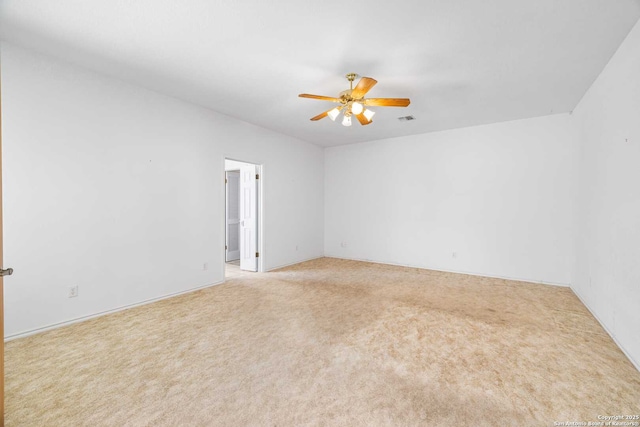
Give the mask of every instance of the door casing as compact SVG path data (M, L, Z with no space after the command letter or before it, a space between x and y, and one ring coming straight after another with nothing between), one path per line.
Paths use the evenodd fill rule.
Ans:
M269 255L264 252L265 242L265 230L264 225L265 221L264 198L264 174L265 169L264 165L254 161L237 159L233 156L227 155L223 155L221 160L223 173L223 177L221 180L223 187L221 203L226 203L226 188L225 180L226 176L225 165L226 160L249 164L255 166L255 173L260 177L256 180L257 214L257 231L256 235L257 239L256 250L259 254L257 261L257 272L264 272L266 263L265 258ZM226 242L226 215L223 215L221 223L222 231ZM222 260L222 271L224 272L226 260L226 251L223 251Z

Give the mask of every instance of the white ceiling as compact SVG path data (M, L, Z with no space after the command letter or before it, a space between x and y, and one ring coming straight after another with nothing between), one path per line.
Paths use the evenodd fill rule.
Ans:
M330 146L571 111L603 68L640 16L640 0L421 0L405 1L369 0L364 2L279 0L194 0L186 2L171 0L0 0L0 38L74 62L80 65L318 145ZM364 128L356 122L349 129L327 119L312 123L309 118L332 107L332 103L296 97L301 92L332 96L349 87L344 75L350 71L379 80L368 97L410 97L412 104L408 108L377 107L374 123ZM416 121L399 122L397 116L415 115Z

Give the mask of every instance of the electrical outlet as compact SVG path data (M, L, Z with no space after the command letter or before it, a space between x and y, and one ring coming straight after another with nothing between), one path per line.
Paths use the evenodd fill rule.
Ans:
M452 252L452 258L457 258L458 255L457 252Z
M346 248L347 247L347 243L345 242L341 242L341 246L342 248Z
M203 265L203 271L207 271L208 269L208 263L205 262Z
M71 298L77 297L79 292L79 288L77 284L76 286L68 287L68 297Z
M295 247L296 252L297 251L299 250L299 246L297 244Z

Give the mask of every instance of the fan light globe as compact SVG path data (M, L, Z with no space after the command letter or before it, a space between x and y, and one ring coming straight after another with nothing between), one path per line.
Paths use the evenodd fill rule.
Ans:
M375 115L375 112L368 109L365 109L363 115L368 119L366 120L371 121L372 117Z
M339 109L336 107L328 112L327 114L329 118L334 122L339 114Z
M343 126L351 126L351 117L349 116L345 116L342 122Z
M361 104L357 102L353 102L351 109L353 113L357 115L361 113L362 113L363 109L364 109L362 105L363 104Z

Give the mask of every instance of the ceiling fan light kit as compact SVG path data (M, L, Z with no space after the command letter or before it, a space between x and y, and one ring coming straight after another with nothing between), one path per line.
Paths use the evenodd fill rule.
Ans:
M364 106L382 106L405 107L410 104L409 98L363 98L366 94L377 82L374 78L362 77L354 89L353 82L358 75L355 73L350 73L345 76L350 84L350 89L341 92L338 97L330 97L318 95L306 94L299 94L299 97L329 101L342 104L341 105L326 111L310 119L312 121L317 121L327 116L334 122L342 110L344 116L342 122L344 126L351 126L352 122L352 116L355 115L361 125L367 125L371 123L375 112Z
M375 112L371 110L366 109L363 114L370 123L372 120L372 118L375 114Z

